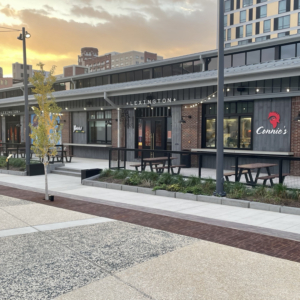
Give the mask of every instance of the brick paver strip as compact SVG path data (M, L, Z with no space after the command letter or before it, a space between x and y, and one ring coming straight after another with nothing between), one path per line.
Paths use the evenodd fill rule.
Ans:
M8 196L31 201L37 203L57 207L108 218L175 233L234 247L250 251L293 261L300 262L300 242L292 240L256 233L193 221L150 213L112 206L102 204L98 204L56 196L54 202L46 201L42 200L44 195L40 193L0 185L0 194Z

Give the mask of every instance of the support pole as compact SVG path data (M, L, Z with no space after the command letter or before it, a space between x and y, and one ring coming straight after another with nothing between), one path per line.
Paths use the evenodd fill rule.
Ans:
M216 190L215 194L221 196L225 196L223 188L223 160L224 156L223 149L223 130L224 108L224 0L219 0L218 3L218 73L217 94L218 98L217 105L217 141L216 146L217 144L216 167Z
M118 149L120 146L120 108L118 108Z
M29 134L30 132L29 121L29 117L28 96L28 85L27 68L26 47L26 36L25 27L23 27L22 30L23 51L23 55L24 79L24 90L25 106L24 110L25 118L25 143L26 163L26 167L27 173L29 172L30 160L30 138Z

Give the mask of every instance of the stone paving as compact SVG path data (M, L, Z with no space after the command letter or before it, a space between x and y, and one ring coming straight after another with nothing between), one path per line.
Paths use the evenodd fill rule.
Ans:
M218 226L115 207L58 197L54 202L42 201L43 195L38 193L0 186L0 194L19 194L21 197L0 196L0 211L11 215L6 220L6 225L0 228L0 299L15 299L102 300L185 299L299 299L300 264L296 262L300 260L300 242ZM2 231L20 230L10 235L1 236ZM35 232L21 232L23 227L32 228ZM20 227L15 228L17 220ZM20 213L24 208L24 214Z

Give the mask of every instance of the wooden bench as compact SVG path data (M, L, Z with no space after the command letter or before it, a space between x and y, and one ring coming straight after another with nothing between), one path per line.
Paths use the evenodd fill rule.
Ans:
M231 172L224 173L224 175L226 179L226 181L229 181L229 177L237 174L236 173L235 171L231 171ZM243 170L242 173L244 175L245 175L246 182L248 183L249 181L248 176L248 172L247 170Z
M142 166L141 165L140 163L138 164L133 164L129 166L134 167L135 167L136 171L140 171L137 169ZM152 163L152 165L158 166L160 163ZM151 164L147 163L146 162L146 166L149 166Z
M180 173L180 171L182 167L186 167L186 165L174 165L170 166L171 171L173 175L176 174L174 175L179 175ZM157 173L163 173L164 169L168 169L168 166L160 166L153 168L156 169ZM174 169L177 168L178 168L177 172L175 174Z
M270 180L271 187L272 186L274 185L273 181L274 180L272 179L279 178L279 174L273 174L275 175L270 175L258 177L257 179L263 180L263 184L265 187L267 180ZM282 184L284 181L285 177L291 175L287 173L284 173L282 174L283 180Z

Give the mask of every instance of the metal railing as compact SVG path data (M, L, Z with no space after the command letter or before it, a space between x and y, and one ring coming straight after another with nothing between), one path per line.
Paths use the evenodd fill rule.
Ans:
M8 157L9 155L13 155L10 157L15 158L20 158L25 159L26 157L25 143L6 143L0 142L0 156ZM57 162L63 162L63 148L64 150L63 144L61 145L56 145L54 146L58 148L58 153L60 153L60 159L57 159ZM37 155L36 154L34 158L33 155L34 154L32 150L30 150L30 159L38 158L39 160L43 159ZM54 158L53 160L49 160L49 163L53 163L55 162ZM32 145L31 143L30 148Z
M204 151L198 152L182 151L160 150L137 149L123 148L109 148L109 169L127 169L128 157L130 156L130 162L140 163L141 167L141 171L145 169L145 163L144 159L147 157L161 157L159 156L167 157L167 172L170 173L171 163L171 157L174 156L181 160L183 155L189 155L192 162L193 168L196 168L198 177L203 178L202 173L204 168L210 168L205 166L205 162L210 158L210 161L214 161L217 153ZM279 183L283 183L286 176L289 176L291 181L292 179L295 184L293 185L300 187L300 157L277 155L272 155L241 153L224 153L225 160L232 161L232 163L229 163L230 167L225 169L232 169L234 172L234 182L238 182L241 178L239 178L239 165L247 163L255 163L259 162L264 163L271 163L276 165L270 168L276 173ZM247 185L256 185L258 182L246 182ZM286 173L291 173L287 175L284 172L284 168Z

